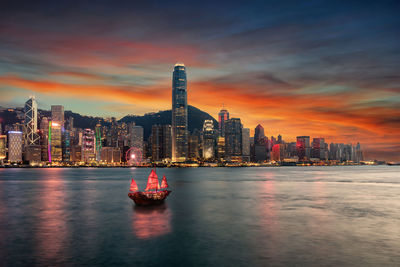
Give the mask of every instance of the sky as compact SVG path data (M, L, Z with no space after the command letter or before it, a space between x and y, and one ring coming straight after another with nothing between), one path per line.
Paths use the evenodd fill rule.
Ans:
M187 66L188 88L188 103L207 112L216 118L223 105L233 117L239 117L244 126L253 130L260 123L268 136L282 134L284 141L295 141L296 136L324 137L327 142L361 144L366 159L380 159L400 161L400 7L400 1L142 1L59 1L3 1L0 12L0 106L9 107L22 106L31 95L35 95L40 109L49 109L52 104L62 104L66 109L86 115L120 118L128 114L138 115L171 108L171 82L173 67L176 62L182 62Z

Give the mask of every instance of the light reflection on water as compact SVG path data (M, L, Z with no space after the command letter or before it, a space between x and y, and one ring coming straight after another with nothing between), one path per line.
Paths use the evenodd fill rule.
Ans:
M136 206L133 208L134 212L132 214L132 225L133 231L136 237L140 239L148 239L153 238L164 235L171 232L171 213L166 204L158 205L160 206L146 207Z
M130 180L134 176L140 188L145 186L149 169L0 169L0 266L67 266L76 265L117 266L129 264L145 266L162 264L168 266L263 266L267 265L280 266L396 266L400 259L400 176L398 167L379 166L365 167L314 167L159 169L159 174L165 173L173 192L162 206L146 208L136 207L127 196Z

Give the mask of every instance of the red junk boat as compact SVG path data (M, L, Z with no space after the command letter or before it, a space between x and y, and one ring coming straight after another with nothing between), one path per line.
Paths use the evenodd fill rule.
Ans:
M140 191L134 179L132 179L130 187L130 191L128 195L135 203L137 205L143 206L148 205L152 205L159 204L163 203L166 198L170 193L172 191L168 190L167 191L168 185L165 174L162 179L161 186L159 184L158 177L155 170L151 170L145 191Z

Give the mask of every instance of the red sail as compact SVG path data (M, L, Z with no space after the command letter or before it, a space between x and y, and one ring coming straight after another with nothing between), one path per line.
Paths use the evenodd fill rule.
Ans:
M138 191L139 190L137 185L135 181L133 180L135 179L132 179L130 187L130 191L133 192Z
M154 189L158 189L160 188L158 180L158 177L154 170L152 170L148 178L147 186L146 187L145 191L151 190Z
M161 186L162 189L164 189L168 188L168 184L165 176L165 174L162 179Z

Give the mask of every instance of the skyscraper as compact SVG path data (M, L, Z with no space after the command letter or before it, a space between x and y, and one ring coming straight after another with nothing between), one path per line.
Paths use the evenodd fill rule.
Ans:
M244 161L250 161L250 129L248 128L242 128L242 156Z
M229 112L225 109L221 109L218 115L219 129L219 136L225 137L225 123L229 118Z
M37 103L35 97L31 97L28 101L26 101L24 108L24 142L26 146L39 145L39 136L37 132L38 128L38 124Z
M61 105L52 105L51 108L51 122L49 122L49 133L50 153L49 160L50 162L55 161L62 161L62 133L64 126L64 107Z
M225 156L229 159L240 157L242 156L242 126L241 122L239 118L232 118L228 120L227 120L225 124Z
M173 73L172 86L172 161L186 161L188 154L188 122L187 115L188 117L187 96L187 86L186 69L183 63L176 63L174 69Z

